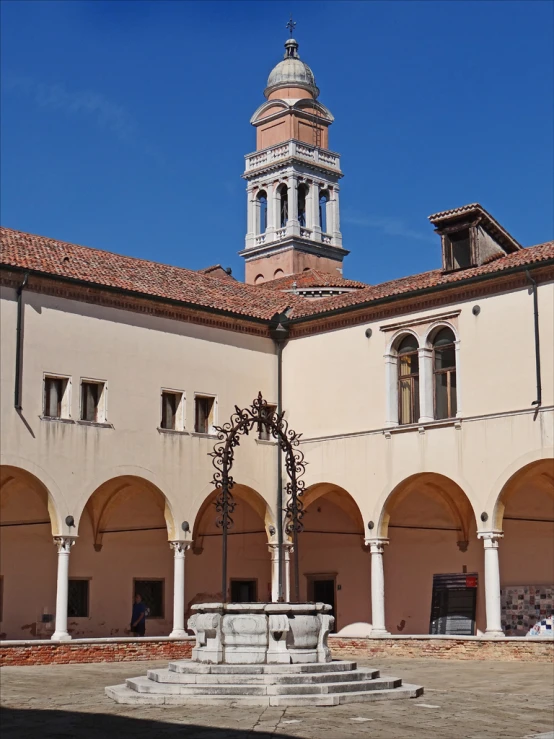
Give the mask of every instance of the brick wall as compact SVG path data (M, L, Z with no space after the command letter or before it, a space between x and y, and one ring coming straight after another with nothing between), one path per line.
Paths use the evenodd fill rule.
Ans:
M554 658L554 639L490 639L474 637L466 638L386 638L347 638L335 636L329 638L329 645L332 650L333 657L338 659L383 657L396 658L425 658L467 660L511 661L534 662L552 662Z
M80 640L59 643L47 642L0 643L0 666L13 666L59 664L115 662L150 660L168 660L190 658L193 640L165 640L92 641Z

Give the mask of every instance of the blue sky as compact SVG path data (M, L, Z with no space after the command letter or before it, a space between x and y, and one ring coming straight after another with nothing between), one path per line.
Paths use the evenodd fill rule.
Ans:
M432 212L479 201L525 246L553 238L553 3L540 1L326 2L239 2L118 0L114 2L2 0L2 140L1 220L3 225L103 249L197 269L220 261L242 279L244 266L237 252L243 247L246 218L244 155L255 149L255 135L248 118L262 101L267 74L282 57L289 12L294 14L301 56L312 68L321 91L320 99L334 113L330 147L342 155L341 209L344 246L352 252L345 263L344 275L374 283L439 266L439 242L426 218Z

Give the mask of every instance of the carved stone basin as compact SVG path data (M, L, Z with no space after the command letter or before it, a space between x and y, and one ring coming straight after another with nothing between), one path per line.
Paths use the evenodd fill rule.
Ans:
M326 640L335 620L330 614L331 606L321 603L228 603L193 604L193 613L187 625L196 635L196 644L192 651L192 659L199 662L217 664L274 664L325 663L331 661L330 651Z

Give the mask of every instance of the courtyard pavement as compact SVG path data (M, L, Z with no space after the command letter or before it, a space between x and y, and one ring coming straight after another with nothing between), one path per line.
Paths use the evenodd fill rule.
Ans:
M164 667L166 661L107 664L62 665L30 667L5 667L0 672L1 705L0 724L2 739L121 737L137 739L227 739L283 737L302 737L306 739L504 739L554 739L554 665L542 664L431 660L381 659L375 661L359 660L360 664L379 668L384 675L392 675L425 686L425 694L418 699L318 708L243 708L198 706L180 707L142 707L114 704L104 693L104 686L120 683L126 678L145 674L147 668Z

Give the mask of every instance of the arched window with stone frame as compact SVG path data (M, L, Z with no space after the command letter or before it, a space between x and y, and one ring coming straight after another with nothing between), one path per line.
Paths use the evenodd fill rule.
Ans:
M319 197L319 222L321 229L322 233L327 234L330 224L330 195L328 190L321 190Z
M433 384L434 406L434 418L438 420L452 418L457 415L457 378L456 355L456 338L451 328L442 326L435 334L431 342L433 351Z
M267 198L267 194L265 190L260 190L256 196L257 212L257 217L256 230L257 234L264 234L267 229L268 203Z

